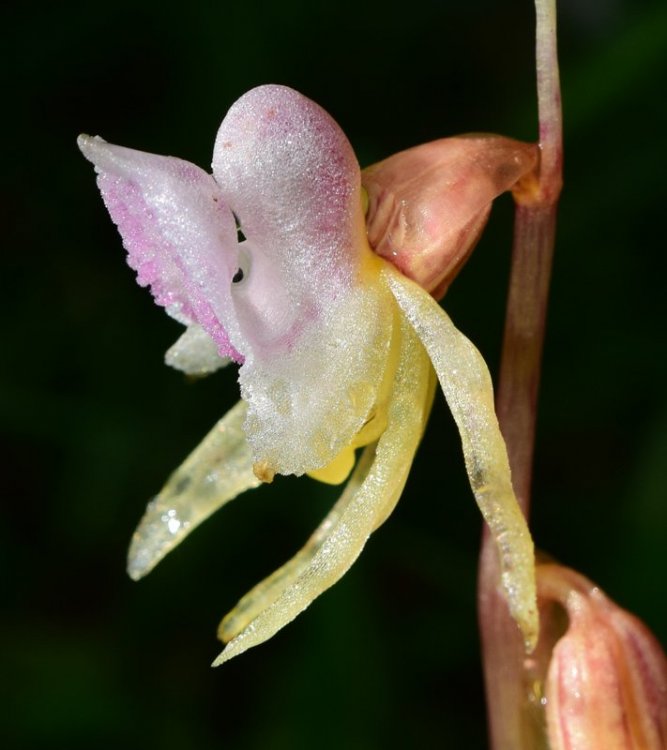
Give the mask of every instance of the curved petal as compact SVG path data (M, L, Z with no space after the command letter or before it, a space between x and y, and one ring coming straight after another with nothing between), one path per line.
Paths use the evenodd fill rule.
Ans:
M318 596L342 577L359 555L369 536L390 514L401 494L426 422L432 401L433 386L432 371L424 350L411 328L404 321L401 333L401 347L392 396L388 410L387 427L376 445L366 448L342 496L303 549L289 562L249 592L223 621L218 634L229 643L213 665L219 665L248 649L267 640L308 606Z
M250 590L224 618L220 624L217 635L223 643L227 643L243 632L264 611L276 603L295 583L308 568L342 518L350 503L367 477L375 457L375 444L365 448L341 496L316 530L295 556ZM323 585L322 591L312 595L313 599L328 587ZM275 628L276 632L284 625L280 625ZM265 640L272 636L267 635Z
M317 104L292 89L276 85L264 85L251 90L234 103L223 120L216 138L213 160L213 172L225 199L236 215L247 242L250 272L244 280L243 294L238 295L236 306L244 336L255 357L277 355L291 346L303 328L315 324L330 302L350 286L366 246L361 240L365 235L360 193L360 170L349 142L336 122Z
M77 142L85 157L93 163L98 174L98 185L105 203L123 238L130 266L136 270L138 283L143 286L149 285L157 303L177 319L188 324L199 323L216 342L220 354L241 362L242 358L231 344L229 327L233 320L229 289L238 265L237 235L233 216L212 177L195 165L179 159L145 153L107 143L101 138L82 135Z
M467 472L477 503L497 545L500 560L502 580L511 614L521 629L528 649L532 650L537 640L538 620L536 600L534 551L531 536L514 494L505 444L499 429L494 406L492 382L484 360L468 339L458 331L446 314L428 293L387 265L386 276L397 302L414 328L432 361L446 399L460 433Z
M192 531L215 511L241 493L260 484L252 470L253 458L242 428L247 408L241 400L222 418L194 451L174 473L157 497L149 503L146 512L133 535L128 556L128 574L136 581L145 575Z
M221 124L214 147L213 173L226 199L236 214L246 237L267 247L261 248L279 262L287 261L291 267L298 257L302 277L316 272L322 282L332 273L348 275L358 262L356 243L357 221L361 207L360 194L360 170L351 145L342 130L329 114L316 103L288 87L277 85L264 85L247 92L233 104Z
M493 199L511 188L523 177L534 169L538 156L538 146L495 135L473 134L442 139L403 151L363 170L362 183L368 195L367 225L369 241L376 253L388 260L437 299L441 297L472 251L486 223Z

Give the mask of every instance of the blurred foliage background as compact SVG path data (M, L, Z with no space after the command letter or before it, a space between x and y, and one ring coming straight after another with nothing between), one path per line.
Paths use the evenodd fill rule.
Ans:
M92 169L74 146L80 131L150 152L174 154L208 167L216 128L230 104L244 91L265 81L289 84L320 102L343 125L364 166L409 145L459 132L483 129L532 140L536 134L532 3L495 0L313 3L306 0L166 3L155 0L116 0L110 3L10 4L2 12L3 183L0 203L3 231L3 338L0 388L3 470L0 538L4 732L11 748L124 747L272 749L481 748L487 745L475 609L475 581L480 522L466 483L456 432L440 398L400 505L347 577L272 641L215 671L208 667L219 648L214 636L218 620L250 586L295 552L338 494L309 480L282 479L235 502L203 526L144 581L134 584L123 574L126 543L147 499L237 396L233 369L192 385L162 364L162 354L180 332L136 284L94 184ZM563 0L560 5L560 40L565 120L566 166L543 381L535 482L534 532L538 546L593 578L667 642L665 457L667 437L663 171L667 163L667 7L662 0ZM497 368L511 237L512 201L503 197L473 258L444 301L454 319Z

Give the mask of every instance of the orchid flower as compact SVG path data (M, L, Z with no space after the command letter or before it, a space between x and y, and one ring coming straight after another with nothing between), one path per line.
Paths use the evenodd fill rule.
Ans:
M485 222L492 198L517 184L535 166L535 147L490 135L446 139L399 154L366 170L363 176L348 140L333 119L315 103L287 87L269 85L250 90L231 107L216 136L211 175L189 162L114 146L97 137L80 136L79 147L95 167L103 199L121 234L139 284L149 286L156 302L187 329L167 354L168 363L188 373L209 373L231 361L239 364L240 401L217 424L151 502L132 540L128 571L135 580L143 576L203 520L235 496L279 475L307 475L328 483L348 483L336 504L302 549L290 561L252 589L222 621L219 634L226 645L216 665L271 637L349 570L371 533L388 517L400 497L430 411L437 377L457 425L472 491L499 550L504 595L529 649L535 644L538 630L532 540L513 492L507 455L495 415L491 379L482 357L436 302L466 257Z

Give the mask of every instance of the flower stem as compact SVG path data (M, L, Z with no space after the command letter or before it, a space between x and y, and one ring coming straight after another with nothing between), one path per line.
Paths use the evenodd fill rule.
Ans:
M547 304L555 234L557 204L562 182L562 131L560 89L557 57L555 0L536 0L536 60L538 97L540 162L538 173L516 187L514 194L516 205L514 242L499 381L496 404L501 430L506 441L515 492L525 514L529 510L538 393ZM530 696L535 694L527 685L524 645L517 627L510 616L500 584L498 559L493 541L485 528L480 559L479 586L479 607L491 745L494 750L534 750L547 747L544 730Z

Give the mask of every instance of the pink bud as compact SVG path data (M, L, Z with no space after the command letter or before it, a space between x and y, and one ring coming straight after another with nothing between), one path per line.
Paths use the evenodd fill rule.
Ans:
M471 253L487 221L493 199L505 191L513 189L520 180L532 172L538 161L537 146L494 135L472 134L443 139L405 150L362 171L362 183L368 195L367 231L370 245L377 253L391 262L403 273L439 299Z
M663 750L667 745L667 660L658 642L641 621L609 600L593 583L575 572L557 565L540 565L538 569L538 590L541 599L556 601L564 607L570 620L567 630L555 646L548 670L545 691L548 737L552 750Z

